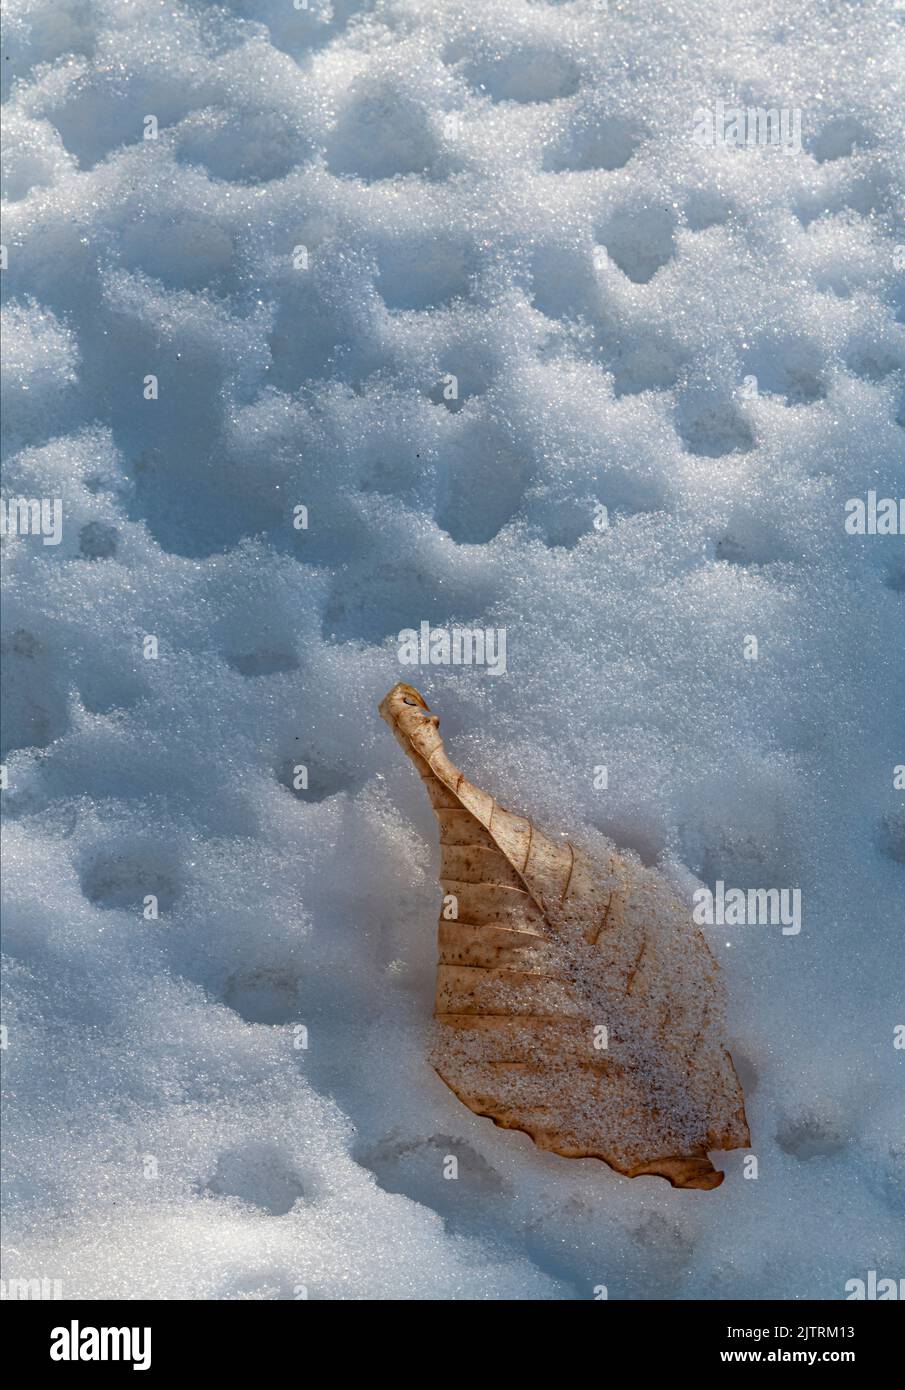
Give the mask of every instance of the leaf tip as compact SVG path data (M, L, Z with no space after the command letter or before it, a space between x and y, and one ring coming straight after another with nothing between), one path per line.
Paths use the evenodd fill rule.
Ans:
M378 706L379 712L386 718L388 712L395 709L401 704L411 705L413 702L425 710L430 709L419 691L410 684L399 682L390 690Z

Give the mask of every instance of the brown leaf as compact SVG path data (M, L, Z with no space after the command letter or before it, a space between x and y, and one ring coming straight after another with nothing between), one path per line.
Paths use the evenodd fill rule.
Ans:
M598 1157L624 1175L660 1174L674 1186L713 1189L724 1179L707 1154L750 1144L742 1092L723 1038L723 999L718 967L688 911L663 876L611 850L597 863L567 842L552 841L524 817L514 815L466 779L446 756L435 717L414 687L398 683L383 700L379 709L422 776L440 825L441 884L448 917L441 912L436 1002L437 1037L431 1061L442 1079L475 1112L530 1135L539 1147L570 1157Z

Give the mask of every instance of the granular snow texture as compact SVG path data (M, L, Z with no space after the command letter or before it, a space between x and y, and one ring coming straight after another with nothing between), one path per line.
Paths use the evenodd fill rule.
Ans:
M6 1191L5 1278L60 1278L67 1298L584 1299L763 1297L841 1299L850 1278L903 1274L902 934L905 851L902 613L905 567L901 534L849 534L846 502L904 494L903 6L892 3L533 0L309 0L9 0L4 21L4 499L63 499L62 538L4 537ZM623 1179L596 1160L562 1160L468 1112L427 1066L438 906L436 829L421 786L376 715L377 700L401 677L421 687L465 773L551 833L615 841L692 893L703 885L801 889L802 924L706 927L730 995L731 1049L745 1088L752 1149L716 1157L727 1178L716 1193L675 1192L658 1178ZM506 669L399 665L399 631L425 623L506 629ZM776 111L760 142L698 138L720 103Z

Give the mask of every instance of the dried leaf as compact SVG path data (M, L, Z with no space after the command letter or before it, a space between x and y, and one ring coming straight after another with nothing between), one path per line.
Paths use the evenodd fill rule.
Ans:
M750 1144L742 1091L723 1042L723 1000L718 967L687 909L663 876L611 850L597 863L567 842L556 842L468 781L446 756L435 717L413 687L399 683L379 707L424 781L440 825L442 891L436 1002L437 1037L431 1061L441 1077L468 1107L499 1125L528 1132L538 1146L568 1157L598 1157L624 1175L660 1174L674 1186L713 1189L724 1177L709 1161L708 1151L733 1149Z

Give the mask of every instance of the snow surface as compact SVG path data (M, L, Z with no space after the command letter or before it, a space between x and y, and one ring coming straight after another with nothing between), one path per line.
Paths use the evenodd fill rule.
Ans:
M312 1L10 0L5 17L5 495L64 499L63 542L5 538L6 1174L4 1276L61 1278L67 1297L223 1298L589 1298L604 1284L611 1298L843 1298L846 1279L902 1275L905 1165L901 1094L903 819L902 537L845 534L847 498L902 495L905 358L901 4L732 2ZM551 832L609 836L685 883L802 888L802 934L761 926L706 929L726 972L734 1054L745 1088L759 1178L744 1179L744 1152L725 1155L726 1182L708 1195L555 1157L469 1113L426 1066L438 909L436 828L424 792L375 711L399 676L415 681L441 716L449 754L480 784ZM508 671L399 669L397 631L424 621L506 627ZM696 145L693 113L720 101L801 111L802 151ZM309 790L292 790L296 763L310 767ZM444 374L459 376L459 400L444 400Z

